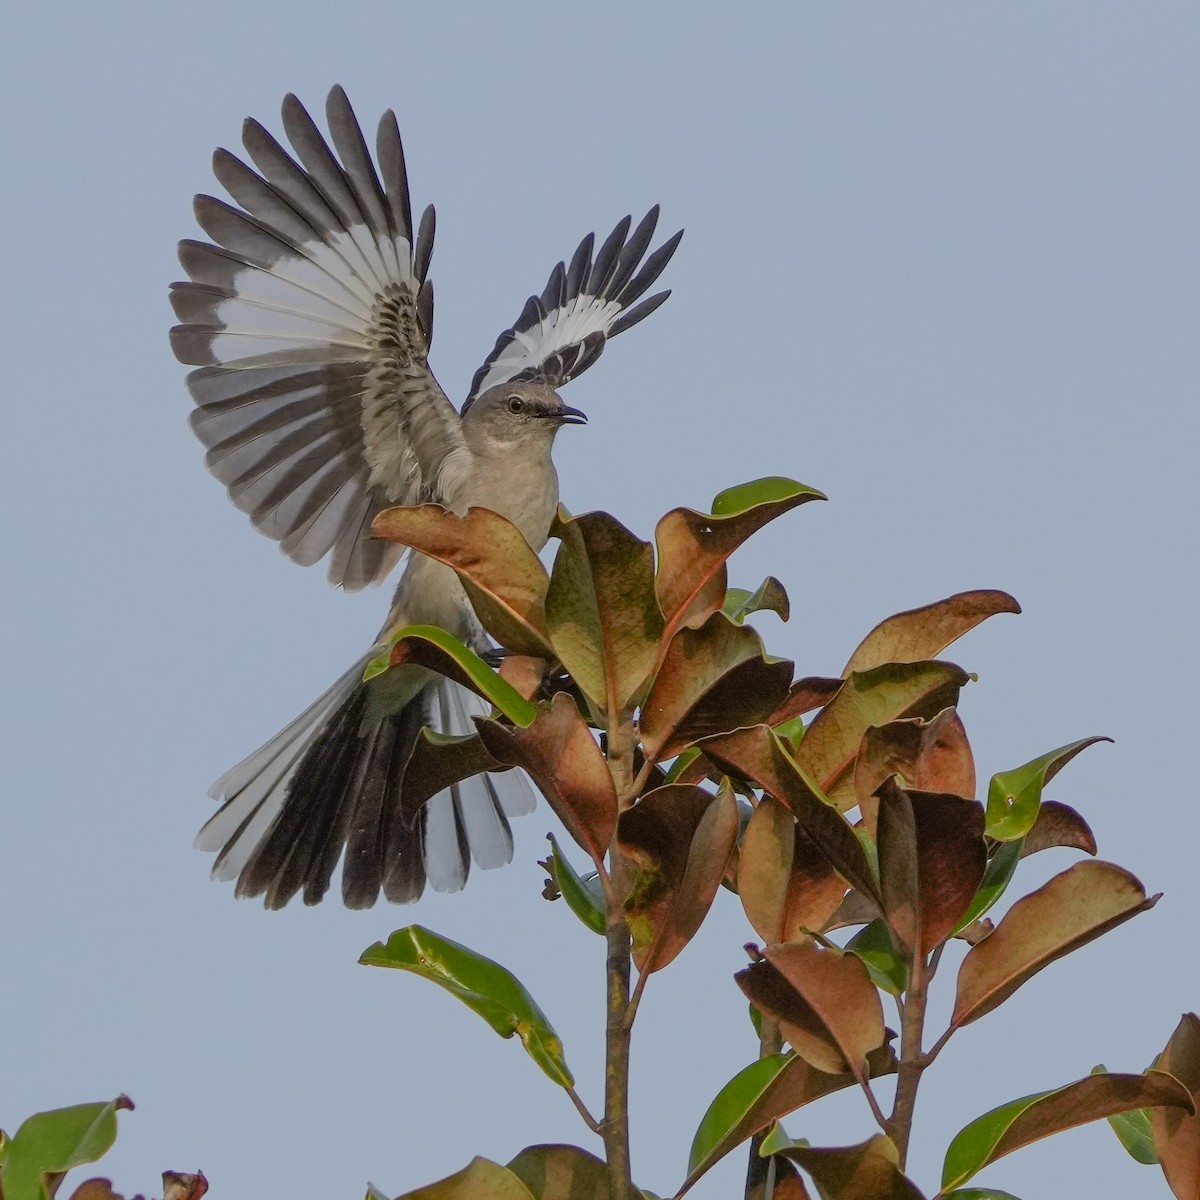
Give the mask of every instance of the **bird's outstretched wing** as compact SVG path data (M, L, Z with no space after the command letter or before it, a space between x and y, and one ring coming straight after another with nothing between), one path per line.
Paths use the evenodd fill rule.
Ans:
M671 293L665 290L637 303L658 278L678 246L683 231L678 232L642 261L652 239L659 213L657 204L647 213L630 236L631 217L623 218L593 256L594 234L586 235L568 264L557 263L541 295L530 296L517 322L499 336L493 351L475 375L463 412L487 388L514 380L537 380L557 387L583 372L598 358L608 340L653 312Z
M383 579L403 550L395 544L370 538L371 520L381 508L436 498L440 463L461 441L461 421L426 364L433 323L433 292L427 277L434 236L434 210L427 207L415 237L403 152L394 113L386 112L379 125L376 169L344 90L335 86L326 102L332 149L296 96L283 101L283 123L294 157L256 120L245 121L242 142L257 171L226 150L215 151L214 173L238 207L204 194L195 198L196 217L213 242L182 241L179 258L191 281L172 284L171 299L180 323L171 333L172 346L180 361L200 368L187 377L193 400L192 428L208 449L207 463L240 508L297 563L313 564L332 551L329 579L351 591Z

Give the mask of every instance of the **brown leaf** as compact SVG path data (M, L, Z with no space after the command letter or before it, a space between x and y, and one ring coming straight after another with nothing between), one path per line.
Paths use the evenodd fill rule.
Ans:
M602 866L616 827L617 797L606 761L570 694L558 692L551 701L540 705L538 716L527 728L509 727L483 718L475 721L485 748L498 761L526 769L568 831L598 866Z
M71 1194L70 1200L124 1200L123 1196L114 1192L112 1188L111 1180L103 1177L95 1177L82 1182Z
M774 1156L776 1173L770 1200L811 1200L810 1195L797 1168L789 1161L781 1156Z
M749 819L741 844L737 876L737 890L750 923L759 937L768 943L796 941L808 930L820 928L841 903L846 890L844 882L784 805L767 794Z
M645 752L654 762L673 757L698 738L764 721L786 697L794 666L790 661L766 659L760 636L750 626L739 626L717 611L698 629L683 628L671 639L640 714L639 724Z
M1155 1145L1166 1180L1177 1200L1200 1200L1200 1115L1190 1114L1182 1107L1154 1107L1150 1113ZM1155 1067L1179 1080L1200 1106L1200 1019L1192 1012L1183 1015L1163 1052L1156 1061Z
M659 561L656 588L668 633L672 634L684 624L700 624L723 605L727 588L726 560L747 538L774 518L807 501L824 498L819 492L793 485L780 493L782 498L759 503L728 515L712 515L685 508L673 509L659 521L655 533Z
M891 776L878 788L878 850L885 919L901 945L913 956L922 958L949 936L968 909L982 881L987 862L983 805L959 795L902 789Z
M1048 848L1067 847L1081 850L1093 856L1097 853L1097 845L1090 826L1076 810L1062 802L1042 800L1035 823L1024 837L1020 851L1021 858Z
M441 735L426 727L416 738L404 774L404 785L400 797L400 812L403 819L411 824L427 801L450 786L480 773L510 770L508 765L497 761L486 748L479 734L458 737Z
M843 811L857 803L853 780L853 768L861 742L869 727L911 717L931 718L944 709L956 705L959 691L970 677L959 667L945 662L925 661L914 663L888 664L851 676L833 699L814 718L797 748L796 760L805 773L817 783L836 806Z
M610 1194L606 1164L602 1160L576 1146L560 1144L545 1144L524 1148L508 1165L508 1169L521 1180L536 1200L609 1200Z
M960 1027L993 1010L1043 967L1156 904L1159 895L1148 898L1140 882L1122 867L1103 861L1078 862L1033 892L1015 902L990 935L967 952L960 967L952 1026Z
M487 508L471 508L460 518L436 503L388 509L378 514L371 527L375 535L408 545L457 571L484 627L500 644L519 653L546 658L553 657L546 631L544 605L549 579L541 561L514 524Z
M653 550L607 513L589 513L558 525L561 540L545 600L546 622L551 643L560 661L597 711L616 715L635 702L658 661L664 621L655 595Z
M789 808L815 846L851 886L878 900L878 884L861 844L845 819L826 802L783 747L777 735L764 724L703 740L700 744L703 753L723 768L751 780Z
M759 1010L777 1019L784 1037L801 1057L820 1070L836 1075L847 1070L863 1081L868 1077L868 1054L884 1045L887 1037L880 998L860 958L833 948L824 948L811 939L766 947L760 959L735 975L739 985Z
M519 1177L507 1168L485 1158L477 1156L462 1170L442 1180L403 1194L395 1200L537 1200Z
M533 701L540 693L548 664L546 659L509 653L503 660L498 669L499 674L525 699Z
M638 883L626 905L633 941L633 958L639 972L646 974L661 969L672 961L695 934L712 904L738 833L738 810L732 791L726 787L715 796L694 785L672 784L653 790L618 818L618 836L623 853L639 867Z
M208 1192L208 1182L202 1171L194 1174L167 1171L162 1174L163 1186L163 1200L199 1200Z
M788 695L780 706L770 717L766 723L774 727L786 721L823 706L831 701L844 684L845 680L811 676L796 681L791 685Z
M868 728L859 746L853 770L854 792L867 829L875 837L876 790L883 781L893 775L899 775L906 786L928 792L950 793L967 797L975 796L975 776L973 759L964 728L954 709L945 709L930 720L907 718Z
M921 1191L900 1171L898 1154L892 1142L882 1134L877 1134L866 1142L854 1146L834 1148L790 1146L779 1153L799 1165L810 1174L822 1200L924 1200Z
M851 890L843 899L839 907L821 928L821 932L827 933L841 928L867 924L881 915L881 904L857 891Z
M845 679L855 672L867 671L887 663L911 663L936 658L946 647L987 618L998 613L1020 613L1020 606L1013 597L1001 591L980 590L957 594L938 602L891 616L875 627L855 650L843 672Z

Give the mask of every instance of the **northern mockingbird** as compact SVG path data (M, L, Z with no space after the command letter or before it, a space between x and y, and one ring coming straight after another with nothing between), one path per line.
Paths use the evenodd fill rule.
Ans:
M294 95L282 103L283 123L294 157L256 120L245 121L242 139L253 168L223 148L214 152L214 173L238 207L204 194L195 198L196 219L213 242L181 241L180 260L191 281L172 284L174 352L191 371L192 428L208 450L206 462L238 507L293 560L306 566L330 555L330 581L350 591L381 582L403 555L402 547L370 537L372 518L386 507L434 501L462 515L472 504L494 509L516 524L535 550L544 544L559 498L551 445L561 425L586 421L555 390L595 362L607 340L638 322L667 298L665 291L643 300L680 242L678 233L647 256L659 212L655 206L631 233L627 216L595 252L593 234L584 238L567 266L560 262L478 369L460 413L452 406L427 365L433 318L433 289L427 277L434 237L434 209L428 206L414 235L404 157L395 116L389 110L379 122L375 167L345 92L335 86L326 103L332 148ZM395 630L410 623L437 624L480 651L488 644L453 570L414 552L409 558L377 642L332 687L284 730L220 779L210 793L223 804L197 836L197 847L218 853L212 873L275 909L301 891L306 904L322 900L343 847L342 895L350 907L417 900L427 880L440 891L463 887L472 857L481 868L497 867L512 859L509 817L532 811L534 796L520 772L477 777L435 796L411 825L399 816L406 762L423 725L450 734L473 733L470 715L487 709L472 692L418 667L389 671L385 703L362 678L365 664Z

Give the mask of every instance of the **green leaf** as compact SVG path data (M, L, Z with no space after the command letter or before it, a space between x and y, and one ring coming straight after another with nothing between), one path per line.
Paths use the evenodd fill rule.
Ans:
M785 1066L796 1057L792 1052L769 1055L759 1058L740 1071L718 1092L705 1113L694 1136L688 1159L689 1176L696 1173L702 1165L711 1165L719 1157L716 1153L735 1130L739 1131L738 1141L724 1149L723 1154L750 1136L755 1130L742 1131L741 1127ZM759 1128L764 1127L774 1118L762 1118Z
M555 653L595 710L616 716L637 700L656 664L663 632L663 619L654 592L654 550L606 513L590 513L561 524L557 529L562 541L556 556L545 604L547 628Z
M1014 1195L1006 1191L988 1188L964 1188L941 1194L940 1200L1020 1200Z
M1150 1109L1140 1108L1108 1116L1107 1120L1119 1140L1131 1157L1143 1165L1155 1165L1159 1163L1159 1156L1155 1148ZM1103 1075L1108 1073L1104 1065L1100 1064L1092 1069L1091 1075Z
M895 996L904 992L908 984L908 972L905 960L897 951L886 922L880 918L870 922L846 944L846 950L862 959L875 986Z
M1020 767L994 775L989 785L987 803L987 835L1002 841L1013 841L1025 836L1035 824L1040 807L1043 787L1073 758L1087 747L1101 741L1112 742L1111 738L1096 736L1078 741L1049 752Z
M552 1081L566 1088L575 1082L565 1062L561 1040L523 985L506 968L460 944L440 936L417 924L395 931L385 943L376 942L359 957L362 964L403 969L433 981L463 1001L503 1037L519 1036L526 1050Z
M775 518L805 502L825 498L822 493L791 480L773 476L729 489L716 496L711 515L684 508L673 509L659 521L655 534L658 551L656 590L668 633L673 634L679 627L701 623L724 605L727 586L726 560L747 538Z
M991 909L1004 893L1010 883L1021 855L1022 842L1002 843L988 861L982 881L967 911L955 926L954 932L958 933Z
M83 1104L39 1113L25 1119L13 1137L3 1143L3 1157L0 1161L0 1191L6 1200L44 1200L53 1193L62 1175L75 1167L98 1160L112 1147L117 1133L116 1112L121 1109L132 1110L135 1105L122 1094L112 1101Z
M987 618L998 613L1020 613L1020 606L1011 595L995 590L979 590L957 594L943 600L887 618L873 629L854 652L843 673L844 677L889 663L909 663L936 658L946 647Z
M589 882L580 877L561 850L553 834L547 834L551 849L551 868L554 880L567 905L586 927L603 936L606 930L606 920L604 898L598 887L594 886L596 878L594 872Z
M513 687L471 650L447 632L434 626L414 625L404 627L390 636L387 649L371 660L364 673L364 681L383 683L390 668L410 664L428 668L461 683L492 703L504 716L518 726L530 725L537 712L537 706L524 699Z
M1060 1088L1013 1100L975 1119L956 1135L946 1152L942 1178L943 1191L962 1184L988 1164L1032 1142L1094 1120L1141 1107L1168 1105L1194 1112L1196 1107L1186 1087L1170 1075L1152 1069L1143 1075L1095 1074Z
M722 610L725 615L739 624L743 623L747 616L760 611L773 611L785 622L790 618L790 602L782 583L773 576L768 576L753 593L739 588L728 588Z

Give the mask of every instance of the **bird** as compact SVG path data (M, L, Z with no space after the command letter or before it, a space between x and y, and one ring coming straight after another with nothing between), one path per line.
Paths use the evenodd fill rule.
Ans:
M189 367L190 426L206 449L206 463L238 508L294 562L309 566L327 558L329 582L350 592L381 583L401 562L405 547L370 536L373 518L387 507L434 502L461 516L472 506L488 507L513 522L536 551L546 543L560 495L551 449L561 427L586 423L584 413L565 404L557 390L594 364L609 340L644 319L668 298L669 290L644 298L680 244L681 230L650 251L660 211L656 204L636 226L626 215L601 244L589 233L498 338L456 410L427 363L435 308L429 270L436 226L432 204L415 225L397 116L390 109L379 120L374 160L344 88L335 85L326 98L327 139L300 100L290 93L282 103L282 124L291 152L253 117L242 128L246 160L220 147L213 155L213 174L231 199L197 195L194 216L211 241L184 239L178 249L186 279L170 285L173 353ZM197 834L196 847L216 854L211 874L276 910L300 894L307 905L323 900L341 860L341 898L348 908L416 901L427 887L452 892L464 887L472 864L493 869L512 860L511 819L534 809L529 781L518 771L476 776L431 798L414 819L402 814L405 768L421 728L460 735L474 732L471 716L487 714L487 705L463 686L408 663L364 683L364 669L397 629L413 624L438 625L483 654L490 645L453 570L413 550L407 556L386 620L371 646L324 694L273 738L220 778L209 793L221 805Z

